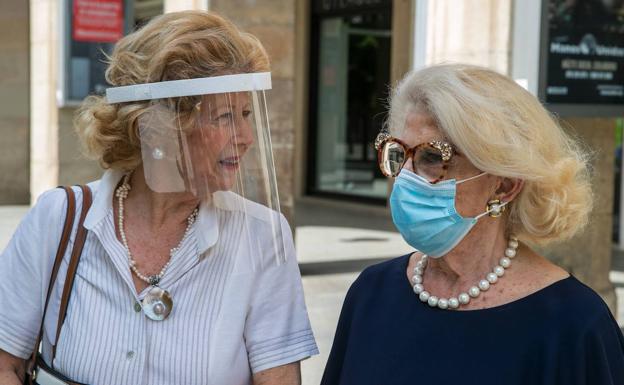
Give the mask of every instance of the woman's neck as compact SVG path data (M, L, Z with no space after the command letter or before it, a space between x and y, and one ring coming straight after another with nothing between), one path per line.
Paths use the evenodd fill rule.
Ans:
M172 220L179 222L185 223L186 219L199 204L199 199L189 192L163 193L159 193L150 189L146 182L143 169L140 165L132 174L129 182L131 189L126 200L125 205L132 214L140 216L152 228L157 229L168 223Z
M424 282L434 282L438 290L442 290L445 295L457 294L458 290L465 291L467 287L475 286L478 281L483 279L497 265L505 250L507 242L503 226L490 226L471 232L452 250L442 258L429 258L424 274Z

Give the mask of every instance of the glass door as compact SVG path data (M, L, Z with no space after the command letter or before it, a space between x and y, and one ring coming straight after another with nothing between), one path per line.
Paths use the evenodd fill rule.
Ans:
M387 181L378 170L373 142L384 121L390 78L391 34L391 4L385 3L375 9L351 9L338 12L326 12L315 17L314 30L316 37L313 47L316 55L312 55L312 102L310 135L312 147L309 152L312 156L310 167L309 192L314 194L340 196L356 200L369 199L384 202L388 192Z

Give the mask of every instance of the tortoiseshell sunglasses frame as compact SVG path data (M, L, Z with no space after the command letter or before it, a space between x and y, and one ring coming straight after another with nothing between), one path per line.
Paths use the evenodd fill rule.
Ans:
M446 175L452 156L457 153L451 144L441 141L436 140L422 143L410 148L406 143L401 140L386 133L382 132L377 137L375 141L375 147L378 153L378 165L383 175L387 177L394 177L398 176L408 159L412 158L412 167L415 171L414 156L413 158L414 153L423 147L428 146L437 150L440 151L443 163L442 168L442 174L433 180L428 182L434 184L444 179ZM390 141L396 143L403 147L405 154L405 160L394 175L385 171L383 166L382 151L385 144Z

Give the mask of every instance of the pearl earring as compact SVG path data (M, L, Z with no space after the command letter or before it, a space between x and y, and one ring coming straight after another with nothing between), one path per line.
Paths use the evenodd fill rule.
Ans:
M495 199L488 201L486 208L489 216L494 218L499 217L500 217L505 210L505 204L498 199Z
M159 160L163 159L164 155L164 154L163 150L157 147L158 148L154 148L152 152L152 157L157 160Z

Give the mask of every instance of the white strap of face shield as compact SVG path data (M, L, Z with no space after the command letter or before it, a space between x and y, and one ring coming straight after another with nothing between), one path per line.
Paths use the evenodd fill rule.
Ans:
M177 80L133 85L109 88L105 91L108 104L136 101L160 99L167 98L233 92L256 91L272 89L270 71L261 73L250 73L190 79Z

